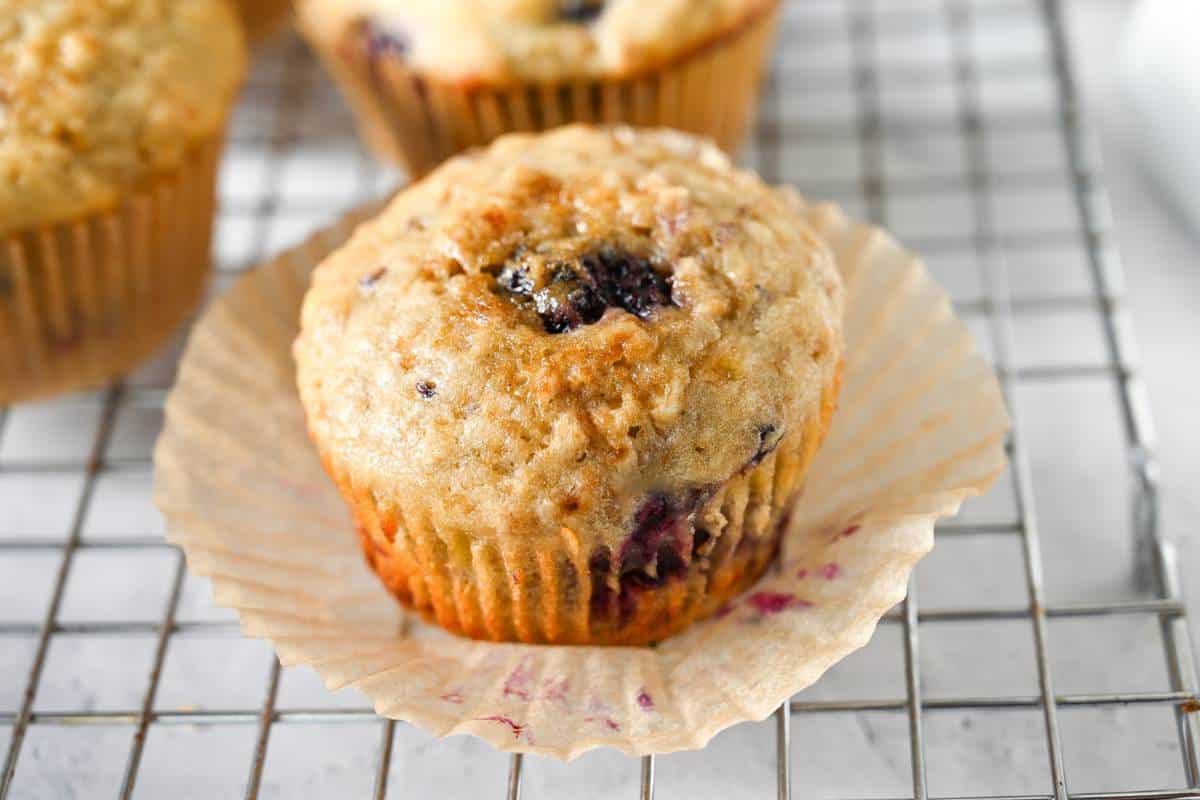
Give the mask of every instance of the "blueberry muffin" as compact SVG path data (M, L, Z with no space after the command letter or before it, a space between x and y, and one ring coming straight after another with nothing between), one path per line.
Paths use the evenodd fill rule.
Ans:
M627 124L670 127L709 136L729 152L737 147L752 117L758 87L773 35L780 0L297 0L298 23L343 88L356 113L363 136L377 153L421 175L455 152L488 142L505 132L544 130L571 122Z
M160 343L200 299L208 270L216 167L227 112L235 97L244 68L244 42L237 19L226 0L0 0L0 404L98 384L128 369Z
M529 642L636 644L658 641L713 611L760 576L775 554L793 501L830 421L840 380L842 291L831 253L800 219L788 198L751 174L737 171L715 146L677 132L571 126L545 134L506 135L487 149L455 158L403 193L314 271L295 348L300 395L319 455L353 510L367 560L396 598L450 630L478 638Z

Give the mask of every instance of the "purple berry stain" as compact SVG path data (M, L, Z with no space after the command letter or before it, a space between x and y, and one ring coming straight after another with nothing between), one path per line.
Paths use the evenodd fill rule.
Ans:
M564 677L547 680L543 694L546 700L562 704L566 703L567 698L566 696L570 688L570 684L568 679Z
M528 664L522 660L509 676L502 689L502 696L507 697L514 696L522 700L529 700L532 675Z
M614 720L608 717L590 716L584 718L584 722L599 722L606 728L611 731L616 732L620 732L620 725Z
M491 715L478 718L477 719L481 721L490 721L499 723L509 728L513 734L515 739L519 739L522 735L527 733L528 725L517 723L507 716L497 715Z
M638 706L644 711L651 711L655 710L655 705L653 699L645 688L641 688L638 693L636 698Z
M609 307L619 308L644 320L650 318L657 307L671 305L672 299L669 279L655 270L649 260L614 247L605 247L575 259L551 264L541 285L535 285L527 267L512 260L498 271L496 280L499 288L536 312L545 331L552 334L564 333L599 321Z
M432 399L437 396L436 383L425 380L421 380L416 383L416 389L419 395L425 399Z
M836 563L831 562L826 564L819 568L819 573L824 579L832 581L838 577L841 571L839 565Z
M787 593L767 591L760 591L747 596L746 602L762 616L770 616L792 608L799 608L808 607L810 603Z

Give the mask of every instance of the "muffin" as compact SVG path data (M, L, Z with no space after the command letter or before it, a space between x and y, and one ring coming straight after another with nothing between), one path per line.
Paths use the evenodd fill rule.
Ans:
M363 137L380 157L403 164L413 176L423 174L457 151L486 143L506 132L544 130L572 122L665 126L706 135L732 153L753 117L756 96L773 35L780 0L376 0L298 0L298 23L344 90L356 114Z
M236 0L237 10L244 26L248 40L253 46L270 38L283 28L289 16L292 4L291 0Z
M315 447L353 512L367 561L398 600L451 631L477 638L554 643L639 644L661 640L714 611L760 576L775 555L789 511L833 414L840 372L842 290L830 250L802 222L789 196L732 167L726 156L706 141L675 132L571 126L545 134L504 136L487 149L456 157L399 196L314 271L295 348L300 394Z
M161 343L201 298L209 265L216 167L226 118L243 74L245 55L241 29L227 0L0 0L0 404L99 384L129 369Z

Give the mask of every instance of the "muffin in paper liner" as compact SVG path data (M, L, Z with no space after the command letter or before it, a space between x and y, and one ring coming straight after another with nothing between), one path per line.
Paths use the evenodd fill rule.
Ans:
M658 66L629 74L545 82L473 83L443 80L408 67L400 47L375 44L370 28L363 23L332 25L300 3L297 24L342 89L355 115L361 135L378 157L402 165L416 178L458 152L488 143L504 133L546 130L574 122L673 128L709 137L726 152L736 152L754 116L759 87L766 68L779 13L779 0L769 0L732 30L703 43Z
M150 179L124 199L117 208L64 221L17 229L0 236L0 405L26 401L66 391L96 387L125 372L152 353L199 304L206 286L210 263L216 176L223 137L217 136L196 148L178 169Z
M348 513L307 441L289 352L309 271L369 214L360 212L245 277L211 308L193 335L167 408L167 421L156 452L156 501L168 520L169 538L184 547L192 571L212 578L217 603L236 609L246 635L272 639L283 664L313 666L331 689L352 685L372 699L377 713L419 725L435 734L474 733L500 748L568 759L602 745L637 755L702 747L716 732L739 722L761 719L840 659L867 642L881 616L904 596L911 568L932 546L935 519L955 512L965 497L985 491L1003 468L1007 417L994 375L920 261L880 230L850 221L835 207L796 200L807 219L832 247L847 285L846 358L840 407L790 518L773 571L715 615L652 647L590 647L477 642L445 633L395 604L362 559Z

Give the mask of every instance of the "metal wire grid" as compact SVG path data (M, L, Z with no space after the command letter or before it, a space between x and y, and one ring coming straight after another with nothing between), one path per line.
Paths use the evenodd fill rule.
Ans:
M769 81L751 160L768 180L784 179L789 148L812 142L855 142L861 167L858 179L809 180L802 187L811 194L861 198L867 216L887 225L890 196L924 197L965 186L972 226L967 236L950 231L910 242L925 253L970 253L978 265L982 298L959 304L959 311L985 319L1014 421L1009 447L1017 520L1013 523L957 523L939 527L939 537L1017 537L1022 548L1028 604L921 611L914 580L906 602L884 619L903 631L904 699L793 700L774 713L777 797L792 797L791 720L795 715L893 711L907 715L913 800L927 798L925 720L927 713L950 710L1031 709L1042 714L1051 782L1044 792L1009 800L1200 797L1200 764L1197 759L1197 684L1173 547L1159 532L1153 434L1117 292L1120 268L1108 244L1102 188L1082 128L1060 5L1054 0L982 3L975 0L927 0L902 4L863 0L805 0L824 9L818 16L801 15L798 2L790 5L781 33L781 56ZM257 729L244 796L258 797L274 725L377 721L371 709L276 709L282 669L272 662L261 707L224 710L156 710L155 701L173 635L197 631L237 631L232 621L177 621L186 574L181 553L152 536L84 538L84 525L101 475L149 468L149 452L114 452L114 432L127 408L160 409L171 374L170 359L85 400L94 423L86 452L77 456L0 460L0 476L79 472L83 484L69 513L66 539L0 538L0 560L26 553L59 554L42 622L0 622L0 637L33 636L36 644L16 712L0 712L0 733L9 732L0 796L9 797L30 726L125 725L133 730L118 794L125 799L133 794L152 725L254 725ZM1045 600L1037 508L1018 385L1075 378L1110 381L1117 398L1134 495L1132 528L1139 541L1139 574L1150 599L1050 605ZM313 138L312 126L334 114L344 124L344 110L313 105L320 102L318 67L300 44L290 41L270 64L255 71L242 106L246 124L235 125L227 167L258 170L258 189L240 197L225 196L220 228L218 288L269 251L358 202L380 195L395 179L357 151L303 182L317 193L289 190L289 157ZM966 170L961 178L888 178L884 160L889 115L881 100L880 43L927 23L933 13L948 29L955 101L952 114L905 119L909 132L957 136L965 150ZM1136 704L1173 707L1186 786L1103 793L1069 792L1058 723L1059 709ZM1146 614L1159 620L1170 685L1168 692L1056 693L1047 644L1048 619ZM1025 696L923 697L918 635L926 623L1028 620L1033 631L1039 692ZM139 706L128 710L33 711L52 638L63 635L138 634L153 636L152 663ZM59 619L68 579L77 554L94 549L125 553L168 552L171 562L166 602L158 619L75 623ZM1013 356L1014 330L1023 311L1095 309L1102 320L1104 362L1019 367ZM1085 250L1090 287L1077 295L1010 294L1007 282L1009 252L1041 243L1065 243ZM1070 183L1075 223L1062 229L1018 233L1005 230L994 201L998 192ZM981 65L971 52L969 31L993 14L1028 15L1046 39L1048 60L1014 58ZM987 144L996 131L1047 130L1061 137L1068 171L997 172L988 165ZM988 113L981 101L981 78L1001 73L1051 75L1055 97L1050 116ZM851 85L854 99L852 122L794 122L785 113L799 82L818 87ZM848 66L790 71L785 53L830 36L832 26L844 26L850 45ZM387 796L396 725L384 719L380 726L374 797ZM920 87L928 77L919 65L888 69L886 78ZM523 758L511 757L505 795L518 799L522 785ZM641 759L640 798L655 794L655 758ZM0 411L0 443L13 412Z

